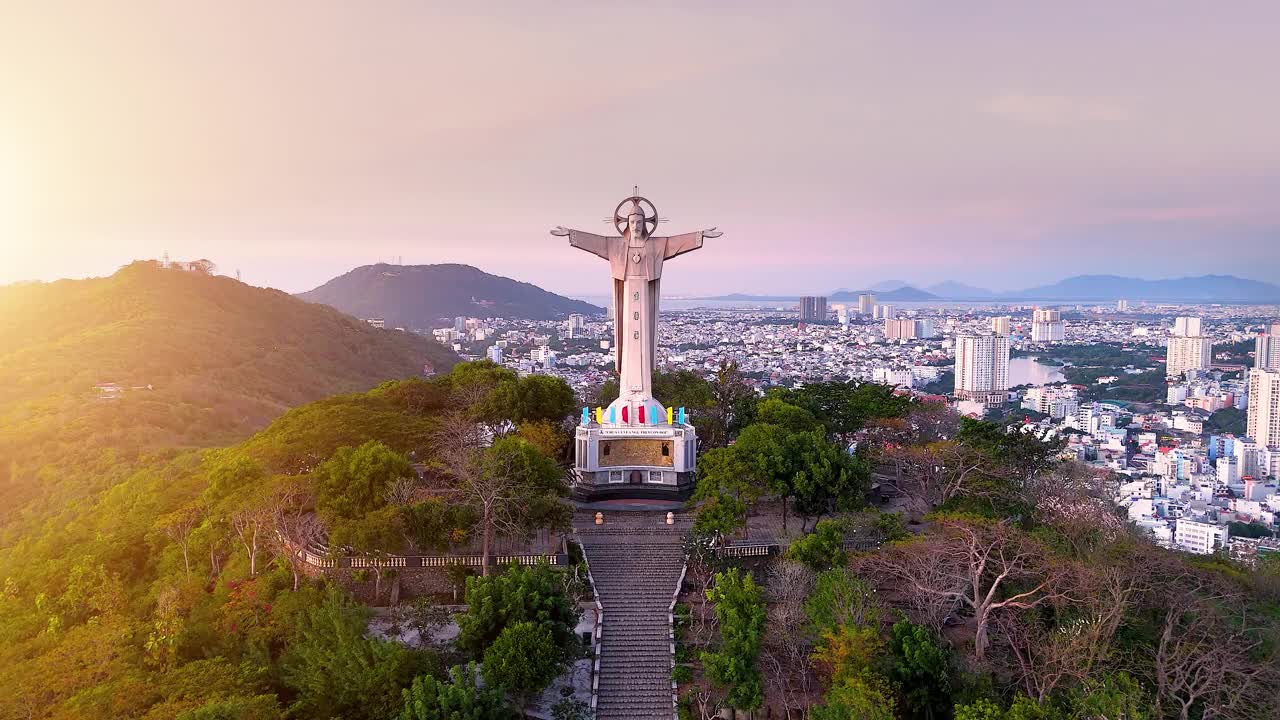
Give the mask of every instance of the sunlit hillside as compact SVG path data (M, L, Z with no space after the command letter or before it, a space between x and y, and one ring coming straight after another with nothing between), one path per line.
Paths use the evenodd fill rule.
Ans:
M282 292L248 286L235 280L138 262L106 278L0 287L0 488L7 500L0 509L0 523L42 494L52 500L76 496L81 490L105 487L103 475L143 452L229 443L257 431L287 409L337 393L364 390L386 380L421 375L426 364L445 371L456 358L446 349L422 337L375 328L327 307L306 303Z

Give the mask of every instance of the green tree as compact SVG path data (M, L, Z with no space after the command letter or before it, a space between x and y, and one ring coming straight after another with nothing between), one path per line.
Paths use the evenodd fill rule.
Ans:
M756 665L760 652L766 612L762 591L749 574L733 569L716 574L713 586L706 594L713 604L720 632L720 641L715 650L701 653L701 657L708 679L728 689L727 702L734 708L752 710L760 707L763 702L762 676Z
M345 446L338 449L316 472L319 479L317 502L317 509L327 520L360 518L387 505L386 491L394 481L415 476L413 468L403 454L394 451L377 441L369 441L358 447Z
M882 384L853 381L831 381L807 384L797 389L778 388L771 391L770 395L807 409L826 427L829 433L847 442L872 419L901 417L907 414L912 403L909 396L896 394L894 387Z
M278 720L281 716L278 699L272 694L261 694L259 695L231 695L210 700L200 707L185 711L177 716L177 720Z
M375 579L374 598L380 597L384 575L387 569L386 561L389 556L403 552L405 545L405 534L401 509L394 507L386 507L366 513L356 518L343 518L335 521L331 527L329 540L331 551L343 553L348 551L371 561Z
M810 713L811 720L894 720L895 716L892 690L881 675L873 674L854 676L832 686L824 698L824 704L813 708Z
M910 717L928 720L946 716L947 709L952 706L950 657L948 653L928 630L907 620L901 620L892 627L890 646L895 662L890 677L896 683Z
M512 382L500 383L493 398L500 416L513 424L545 422L559 423L574 412L577 402L574 392L562 379L550 375L532 374Z
M477 656L493 643L506 627L521 622L532 622L546 627L563 653L577 646L575 631L580 611L565 593L563 584L555 571L546 563L530 566L518 566L513 563L504 573L483 577L467 577L465 599L467 610L459 619L458 649Z
M291 715L310 717L342 717L348 720L383 720L399 713L403 705L402 691L416 676L433 670L435 659L430 653L412 650L400 644L366 637L367 611L334 590L329 593L320 605L307 609L298 620L288 651L282 660L282 678L298 695L289 711Z
M1152 708L1149 695L1133 677L1122 671L1088 679L1078 688L1069 693L1069 704L1071 708L1071 720L1092 720L1104 718L1108 720L1154 720L1156 715Z
M482 670L487 685L503 688L514 696L523 712L531 700L544 690L564 669L566 658L549 626L527 621L509 624L484 652Z
M818 522L813 532L793 542L786 550L786 557L803 563L816 572L819 572L843 565L847 556L843 548L844 532L841 522L835 520L825 519Z
M697 505L697 514L694 528L700 532L725 536L746 527L749 510L763 495L765 488L752 480L748 470L740 455L733 447L711 449L698 460L698 478L693 498Z
M561 527L568 523L569 509L561 500L569 493L562 469L533 445L518 436L508 436L497 439L490 447L480 451L478 466L465 473L460 489L462 497L476 519L481 540L483 574L488 574L492 544L498 534L528 533L539 527Z
M476 682L477 666L473 663L466 666L455 666L449 670L448 682L424 674L414 679L412 685L403 691L404 706L399 715L399 720L513 720L517 715L509 706L500 688L492 687L478 688Z
M880 611L873 588L847 568L837 567L817 574L813 592L805 602L804 610L816 636L835 631L840 625L857 625L874 626L879 623Z

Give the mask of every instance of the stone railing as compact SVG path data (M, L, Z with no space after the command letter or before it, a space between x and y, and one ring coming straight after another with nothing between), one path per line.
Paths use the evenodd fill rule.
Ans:
M303 551L302 558L305 563L319 569L352 568L441 568L457 565L469 567L483 567L483 555L468 554L464 555L413 555L409 556L391 555L382 557L350 556L333 557L307 549ZM502 566L514 563L521 565L535 565L544 561L553 566L568 566L568 556L564 553L522 553L518 554L494 554L489 557L491 566Z
M671 602L668 609L668 617L672 676L671 685L673 709L673 720L679 720L679 709L678 686L674 676L674 672L676 665L676 640L674 630L674 610L681 592L688 568L687 558L682 565L680 576L675 586Z
M768 556L780 552L782 546L776 543L759 543L757 544L744 544L724 545L716 547L715 552L721 558L739 558Z
M741 542L734 544L720 545L715 548L716 555L721 558L736 558L765 557L776 554L780 554L787 546L777 542L761 541L759 542ZM863 552L875 549L881 545L881 541L868 538L846 539L843 543L843 549L847 551Z
M592 591L596 612L592 641L591 689L590 706L591 717L595 717L598 700L602 642L601 642L603 626L603 606L596 588L595 582L585 544L577 542L582 553L583 561L587 568L587 578Z

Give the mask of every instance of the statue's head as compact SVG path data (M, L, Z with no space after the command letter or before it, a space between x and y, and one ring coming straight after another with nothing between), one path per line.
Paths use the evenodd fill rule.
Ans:
M628 222L629 234L631 238L640 238L645 237L645 217L638 207L628 215Z

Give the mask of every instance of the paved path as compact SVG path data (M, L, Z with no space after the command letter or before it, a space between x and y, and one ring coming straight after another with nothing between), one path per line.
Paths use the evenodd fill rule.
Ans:
M603 609L597 708L597 720L623 719L632 720L659 718L669 720L675 716L674 691L671 678L673 645L670 612L673 595L684 571L683 534L689 527L689 517L678 514L675 526L665 525L665 512L605 512L605 525L594 525L592 512L580 512L574 520Z

